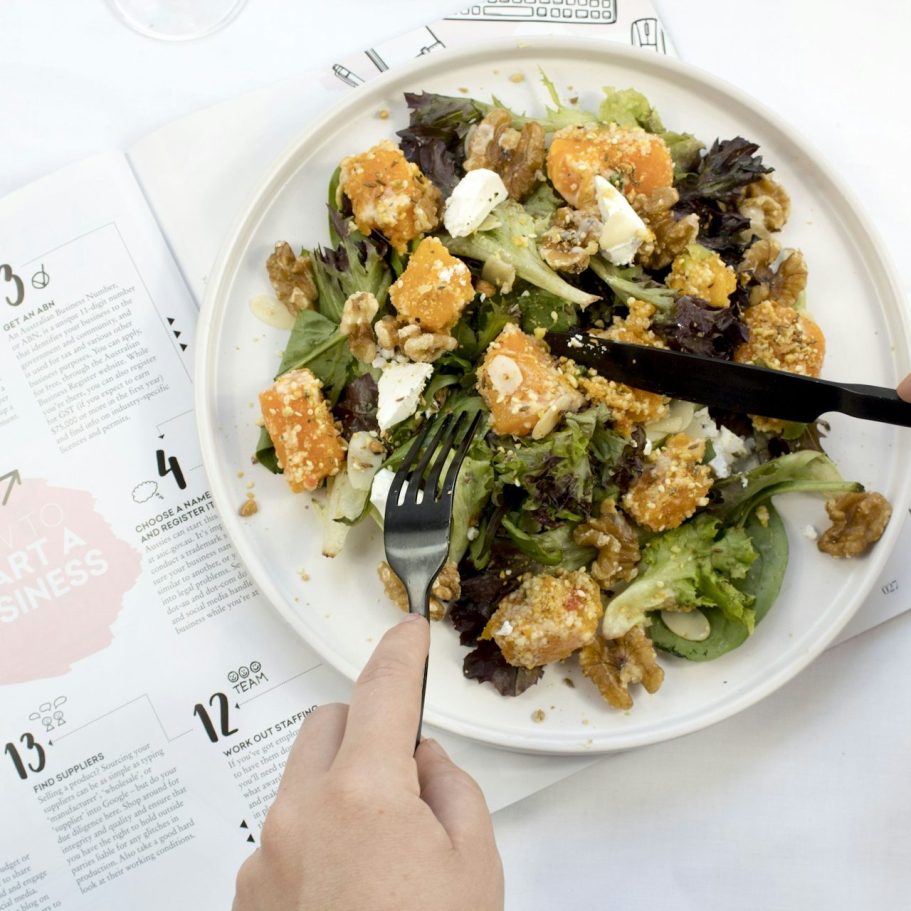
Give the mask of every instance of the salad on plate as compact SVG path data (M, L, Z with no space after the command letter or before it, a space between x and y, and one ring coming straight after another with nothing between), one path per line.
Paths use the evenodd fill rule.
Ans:
M772 498L793 490L821 494L830 528L806 527L799 543L844 559L860 556L881 536L892 512L886 498L844 478L822 449L826 424L799 425L764 416L727 413L626 386L548 351L546 333L576 329L601 337L819 376L825 355L825 336L807 309L807 265L799 249L784 249L778 238L789 217L790 199L755 144L740 136L705 143L689 133L669 131L649 101L635 89L605 88L597 110L583 110L574 97L565 102L542 73L551 104L540 117L517 113L499 102L429 93L405 94L410 124L391 138L344 158L328 180L328 244L300 249L280 241L265 264L275 297L292 329L274 381L261 395L262 429L254 458L272 472L282 472L293 492L316 492L324 524L322 551L329 558L339 553L353 524L382 519L391 479L423 423L445 412L484 412L486 429L473 442L457 482L449 560L433 587L429 615L452 626L465 647L463 674L513 697L535 684L548 666L573 659L613 708L630 709L637 684L654 694L664 681L659 653L693 661L713 660L747 642L776 601L789 560L789 540ZM378 572L391 601L407 609L404 586L383 562Z

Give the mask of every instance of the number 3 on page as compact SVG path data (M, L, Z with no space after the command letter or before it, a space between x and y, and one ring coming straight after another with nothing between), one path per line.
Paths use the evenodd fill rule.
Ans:
M13 307L18 306L24 301L24 284L21 278L13 272L11 265L3 263L0 267L0 280L12 284L15 290L15 297L12 298L6 295L6 303Z

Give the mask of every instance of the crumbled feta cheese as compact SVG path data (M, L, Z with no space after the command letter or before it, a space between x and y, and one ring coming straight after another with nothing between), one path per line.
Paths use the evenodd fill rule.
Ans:
M602 176L597 175L594 179L597 202L603 223L599 244L607 259L615 265L623 265L631 262L642 243L651 236L648 228L632 207L624 195Z
M480 168L469 171L458 183L446 201L443 218L446 229L452 237L463 237L474 233L482 224L494 208L509 195L500 175L490 169Z
M808 524L803 530L802 535L811 541L817 541L819 536L817 531L814 526Z
M726 427L722 426L717 429L717 435L712 439L712 443L715 455L709 464L720 479L730 476L732 463L739 457L746 455L745 441Z
M472 525L467 531L467 539L472 542L478 538L480 533L478 528Z
M388 366L384 369L378 382L378 398L377 421L380 429L384 431L413 415L417 408L420 395L433 372L432 364L425 363L396 363Z
M719 433L718 427L715 422L711 417L707 408L703 407L694 412L691 420L682 432L693 438L706 440L714 442L717 438Z

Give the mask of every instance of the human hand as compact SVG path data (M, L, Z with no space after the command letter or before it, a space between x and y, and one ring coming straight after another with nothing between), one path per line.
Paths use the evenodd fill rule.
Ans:
M384 635L355 685L350 705L324 704L306 719L291 751L278 792L265 821L260 847L243 865L238 875L234 911L479 911L500 911L503 906L503 876L489 812L478 784L452 762L436 741L424 740L414 752L414 739L419 719L422 675L429 646L429 625L419 615L411 614Z
M899 397L906 401L911 402L911 373L898 384L897 390Z

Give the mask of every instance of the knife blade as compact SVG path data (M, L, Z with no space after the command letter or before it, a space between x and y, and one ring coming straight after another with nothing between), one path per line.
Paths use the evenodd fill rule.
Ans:
M868 385L841 383L693 354L596 338L580 331L565 333L548 333L545 338L552 352L598 371L599 375L636 388L729 411L753 414L808 424L827 412L841 412L854 417L911 427L911 404L901 400L893 389Z

